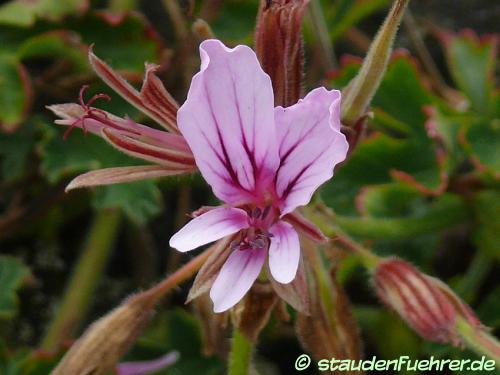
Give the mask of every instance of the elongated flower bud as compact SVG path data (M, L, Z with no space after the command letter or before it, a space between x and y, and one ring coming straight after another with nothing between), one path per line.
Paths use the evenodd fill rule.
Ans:
M258 15L255 36L255 51L265 72L271 77L276 105L289 106L297 102L300 97L303 71L303 46L301 32L302 19L309 0L278 0L274 1L262 0Z
M394 310L421 336L427 340L452 344L458 346L461 342L456 327L457 318L465 319L472 327L481 328L481 323L469 307L446 285L439 280L422 273L410 264L402 260L393 258L381 262L374 271L374 284L377 293L384 303Z
M121 305L91 325L86 331L81 338L76 341L52 373L52 375L81 374L104 374L114 369L118 361L128 350L138 336L153 313L153 308L159 297L154 293L147 291L129 298Z
M358 74L349 84L343 93L342 112L342 121L344 125L353 126L364 116L369 105L379 86L386 69L392 50L394 39L403 15L409 0L395 0L390 12L385 20L373 42Z

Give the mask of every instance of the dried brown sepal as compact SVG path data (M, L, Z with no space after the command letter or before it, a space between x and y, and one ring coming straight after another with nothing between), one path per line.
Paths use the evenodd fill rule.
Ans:
M220 270L232 251L231 250L229 245L233 238L232 236L218 241L212 246L213 250L210 256L200 269L195 279L187 297L186 304L205 293L211 288Z
M296 103L301 96L303 69L303 43L301 33L302 18L309 0L261 0L257 21L255 35L255 50L264 70L271 78L274 91L275 105L288 106Z
M231 316L234 325L249 341L256 342L260 333L269 321L272 312L278 300L278 298L272 287L269 283L263 283L257 281L243 299L231 311Z
M307 254L311 259L311 269L313 277L310 278L311 297L310 316L298 312L295 324L296 333L303 347L317 360L328 358L359 360L362 355L362 347L357 325L352 315L350 304L344 290L336 280L333 272L328 272L319 258L318 249L309 248Z
M277 295L296 310L308 316L310 312L310 302L309 289L307 283L307 278L306 267L304 264L304 258L301 256L299 265L295 279L290 284L282 284L277 282L270 276L269 279L272 286ZM269 268L267 274L271 275Z
M229 351L229 341L225 339L228 337L228 321L229 313L227 312L216 314L213 311L213 305L207 293L204 293L192 302L194 309L194 311L201 323L202 329L202 333L203 355L210 356L215 354L222 358L226 358Z
M154 306L158 299L154 293L147 291L128 298L118 307L91 325L81 337L73 345L58 365L52 372L51 375L88 374L97 375L109 373L114 370L116 364L124 354L128 351L130 346L140 334L152 315Z

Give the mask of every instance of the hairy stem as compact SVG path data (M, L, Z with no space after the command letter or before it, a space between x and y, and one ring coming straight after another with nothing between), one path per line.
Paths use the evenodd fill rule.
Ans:
M484 330L473 327L463 318L458 318L456 325L458 331L466 346L478 354L483 355L492 359L500 366L500 344L497 339Z
M252 352L252 343L248 339L244 337L239 330L235 326L233 333L228 373L230 375L248 375L250 370L250 364Z
M61 304L42 341L41 347L48 350L56 350L63 341L72 337L86 315L96 288L110 256L118 232L121 214L118 210L102 210L97 212L82 252L66 288Z
M343 124L348 126L356 124L358 120L365 115L370 103L378 88L384 74L391 54L395 36L409 0L395 0L389 13L379 31L372 43L370 48L358 74L344 91L342 107L342 120Z

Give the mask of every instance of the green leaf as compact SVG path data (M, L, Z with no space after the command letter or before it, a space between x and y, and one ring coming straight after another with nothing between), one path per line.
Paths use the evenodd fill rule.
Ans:
M145 19L136 14L129 14L121 16L117 18L108 13L100 12L102 13L91 14L87 16L69 24L70 29L80 34L84 43L88 45L93 44L95 54L107 62L115 69L120 70L127 70L135 72L142 72L144 69L144 63L147 62L153 63L158 61L162 47L162 43L154 29L149 25Z
M399 183L390 183L366 187L357 199L358 206L362 211L363 215L374 217L403 217L414 213L425 206L425 198L413 188Z
M160 191L156 186L153 181L138 181L138 182L119 184L96 188L96 194L94 198L94 205L96 209L109 208L120 208L133 220L139 223L145 223L152 217L160 213L163 207Z
M483 252L489 256L493 257L500 261L499 243L500 245L500 192L492 190L484 190L475 195L473 201L472 201L475 214L476 225L475 225L473 238L478 250Z
M130 157L116 150L100 138L92 134L84 135L82 131L76 129L64 142L62 129L55 129L55 125L42 124L46 129L46 137L41 145L42 157L42 171L50 182L54 183L75 174L102 168L132 165L143 165L148 163ZM131 219L143 223L159 212L162 208L160 192L152 181L140 181L134 183L114 185L96 188L93 203L96 208L121 208Z
M500 173L500 119L495 119L490 121L486 120L479 120L474 122L466 129L465 134L466 148L467 150L479 165L479 169L485 169L495 175Z
M490 38L484 38L480 41L476 35L470 31L459 34L445 34L443 38L447 57L447 61L453 78L460 90L464 92L470 100L473 109L484 115L490 114L491 97L494 87L494 75L496 60L496 40L494 37Z
M239 0L231 0L222 2L220 10L216 19L211 24L212 29L217 37L228 42L232 42L233 44L242 43L251 44L251 42L255 25L255 18L257 15L258 3L257 1Z
M0 175L4 181L9 181L14 180L20 177L24 174L27 165L28 159L32 152L35 141L35 133L32 121L28 121L19 129L15 133L9 134L0 133Z
M352 216L336 215L335 219L337 224L341 226L344 230L356 236L373 239L389 239L398 240L411 238L421 235L438 232L444 229L464 222L467 220L469 213L468 209L463 200L458 196L448 193L440 196L430 203L421 206L416 209L410 214L406 216L387 217L372 217L366 216L362 217ZM412 203L406 203L407 206Z
M407 56L403 55L398 55L391 61L390 65L372 102L372 106L377 109L384 112L400 122L408 126L408 130L412 132L414 136L426 143L430 142L425 129L426 116L423 110L425 106L435 103L436 99L424 85L416 67L416 63ZM379 119L375 116L374 120L375 124Z
M8 131L12 131L17 128L24 119L28 111L32 98L32 91L27 72L23 66L13 55L7 54L0 52L0 126Z
M88 5L88 0L32 0L28 1L24 0L12 0L0 6L0 24L4 24L25 27L32 26L38 18L54 21L59 20L63 17L70 14L79 14L85 11Z
M328 23L331 27L329 31L330 37L334 42L351 27L355 25L365 18L386 6L390 3L390 0L339 0L332 6L330 1L324 2L325 13Z
M361 188L367 185L386 183L393 181L391 174L391 170L399 170L411 174L419 183L436 189L440 183L440 170L435 157L435 152L432 144L423 144L414 140L396 139L379 133L378 136L367 139L359 144L346 163L337 170L333 179L323 186L322 196L326 203L340 213L345 214L355 214L354 199Z
M85 46L78 41L78 36L69 31L59 30L45 32L25 39L19 46L17 51L17 55L20 60L24 60L43 57L54 59L64 59L72 62L76 72L84 72L90 69L87 59Z
M30 274L29 270L19 259L9 256L0 256L0 319L6 319L11 318L16 315L18 302L16 294L16 291L20 288L22 284Z
M442 185L443 164L438 163L434 140L428 136L425 125L427 117L423 110L426 105L442 105L422 83L415 63L404 55L397 55L391 62L372 103L374 118L368 125L380 130L359 143L345 164L338 169L333 179L325 185L322 195L326 203L339 213L353 215L355 211L354 199L358 194L360 189L367 185L381 184L403 179L406 184L417 187L421 190L438 191ZM336 87L343 86L355 76L358 63L350 59L332 80L332 85ZM400 172L405 172L404 178Z

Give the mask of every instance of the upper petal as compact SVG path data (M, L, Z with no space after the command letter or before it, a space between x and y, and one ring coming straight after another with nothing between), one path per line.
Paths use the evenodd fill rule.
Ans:
M282 216L292 211L298 206L305 205L309 202L314 191L323 183L332 177L334 166L345 159L347 153L348 145L344 135L340 131L340 92L336 90L328 91L324 88L319 88L310 92L305 98L294 105L286 108L276 107L275 112L276 129L279 146L280 166L277 172L276 181L276 188L278 195L281 199L281 212Z
M229 235L237 232L242 229L249 227L248 215L245 211L237 208L220 207L209 211L195 218L189 222L170 239L170 246L182 252L191 250Z
M290 283L295 277L298 268L300 257L300 244L298 235L292 225L280 220L273 225L269 230L273 235L270 241L269 254L269 267L273 278L277 281L284 284Z
M214 312L218 313L225 311L233 306L243 298L259 275L266 258L267 249L256 249L252 250L235 250L229 257L222 268L213 285L210 292L210 296L214 304Z
M193 78L186 102L181 107L178 112L178 125L193 152L197 164L205 180L211 185L216 196L227 203L234 204L257 197L271 183L279 161L275 138L272 85L269 76L263 72L255 54L249 47L240 45L233 49L226 48L219 40L207 40L200 45L201 69Z

